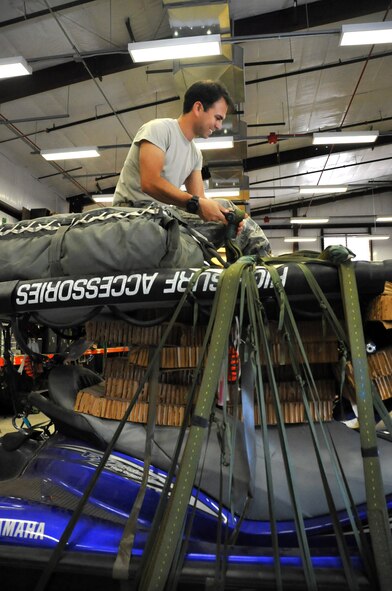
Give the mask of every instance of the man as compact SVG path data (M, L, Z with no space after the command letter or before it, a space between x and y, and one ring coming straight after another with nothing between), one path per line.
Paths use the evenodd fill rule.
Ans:
M216 130L220 130L228 111L235 107L225 87L216 81L207 80L194 83L185 93L182 113L178 119L155 119L143 125L136 134L126 159L117 184L113 202L113 206L136 206L138 201L152 200L181 208L190 214L197 214L202 221L200 225L191 221L193 226L219 246L221 242L220 236L215 241L213 236L216 232L214 223L212 229L205 226L202 222L217 222L228 224L224 214L231 210L222 203L205 197L201 172L202 166L202 153L193 140L198 137L206 139ZM244 254L259 254L263 256L270 252L269 242L260 228L253 220L247 218L240 225L237 241ZM179 189L185 184L186 192Z
M234 106L226 89L219 82L201 81L192 85L185 93L182 114L178 119L155 119L143 125L136 134L120 175L116 188L113 205L131 205L136 201L148 198L179 207L191 213L198 214L202 220L227 223L223 214L229 210L222 206L218 202L205 198L201 172L202 164L202 153L193 140L197 137L207 138L215 131L221 129L228 110ZM186 186L186 191L179 190L182 185Z

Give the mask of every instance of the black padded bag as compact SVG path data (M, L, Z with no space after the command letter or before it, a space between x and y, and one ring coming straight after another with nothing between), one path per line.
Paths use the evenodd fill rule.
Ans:
M120 271L125 273L136 270L162 268L201 267L204 263L203 253L196 239L188 234L185 226L171 213L170 208L155 206L147 209L118 207L99 209L77 214L62 214L22 221L15 224L8 224L0 227L0 281L43 278L75 275L116 273Z

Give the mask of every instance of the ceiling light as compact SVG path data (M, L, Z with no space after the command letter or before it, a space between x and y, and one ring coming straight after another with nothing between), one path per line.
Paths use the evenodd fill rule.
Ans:
M379 134L378 131L365 131L361 132L329 132L313 133L313 145L326 144L343 144L368 143L375 142Z
M327 223L329 222L329 218L319 218L299 217L293 217L290 219L290 223L295 224L322 224Z
M48 150L41 150L40 153L46 160L60 160L80 158L85 158L96 157L100 156L100 154L97 147L90 146L88 147L68 148L64 148Z
M205 196L209 198L220 197L238 197L240 194L240 188L222 188L220 189L213 189L205 190Z
M217 137L211 137L207 139L197 138L194 140L197 145L201 150L216 149L226 149L233 148L234 144L233 136L229 136L221 137L215 136Z
M381 216L376 218L376 222L392 222L392 216Z
M134 63L159 61L171 59L179 59L201 57L216 55L221 55L220 35L204 35L202 36L180 37L151 41L132 43L128 43L128 50Z
M298 237L288 237L284 238L284 242L314 242L318 239L315 237L302 237L296 236Z
M21 56L15 56L17 57L3 58L0 59L0 78L6 78L15 77L19 76L32 74L32 68L28 64L25 59Z
M97 203L108 203L106 202L112 203L113 201L114 195L113 193L111 194L92 194L91 196L93 200Z
M359 234L357 235L349 235L347 236L351 239L365 239L370 241L377 240L387 240L389 239L389 235L379 235Z
M307 186L300 187L299 194L311 194L338 193L342 193L347 191L347 186L318 185L314 186Z
M339 45L344 46L368 44L392 43L392 21L385 21L387 22L366 23L342 25L342 33Z

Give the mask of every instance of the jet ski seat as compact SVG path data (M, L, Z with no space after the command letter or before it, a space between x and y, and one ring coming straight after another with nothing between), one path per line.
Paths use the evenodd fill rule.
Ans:
M57 430L65 436L84 441L101 449L106 447L118 426L118 421L99 418L73 411L76 394L81 388L98 383L102 378L88 369L70 365L55 367L49 374L49 394L48 399L36 392L30 395L30 402L53 420ZM285 425L288 442L288 450L302 510L305 517L312 517L330 514L326 499L308 424ZM334 442L356 505L366 502L362 460L359 434L341 423L334 421L315 426L326 473L338 511L345 508L335 474L334 467L325 444L322 429L326 429ZM276 427L268 427L268 435L277 515L277 519L293 519L293 513L278 430ZM247 493L250 475L246 451L243 425L240 421L237 425L237 439L233 454L234 486L232 496L235 512L241 513ZM265 474L265 454L259 429L256 429L256 463L251 468L254 472L256 489L247 514L248 519L269 520L267 486ZM201 479L201 489L215 499L219 499L219 470L221 450L218 435L217 423L213 422L211 429ZM179 431L179 427L156 426L154 430L152 464L163 470L169 470ZM144 456L146 439L146 428L143 424L127 422L115 446L115 450L142 460ZM385 495L392 494L392 465L391 442L380 438L378 444L384 482ZM223 505L229 506L230 466L223 466ZM224 421L219 409L215 413L218 421Z

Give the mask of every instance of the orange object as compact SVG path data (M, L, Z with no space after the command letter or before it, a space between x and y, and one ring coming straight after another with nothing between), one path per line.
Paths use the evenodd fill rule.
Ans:
M239 354L237 350L234 346L230 346L228 353L229 357L228 372L228 382L233 383L237 381L239 376Z
M34 369L32 360L30 356L25 356L24 365L24 370L27 375L32 378L34 377Z

